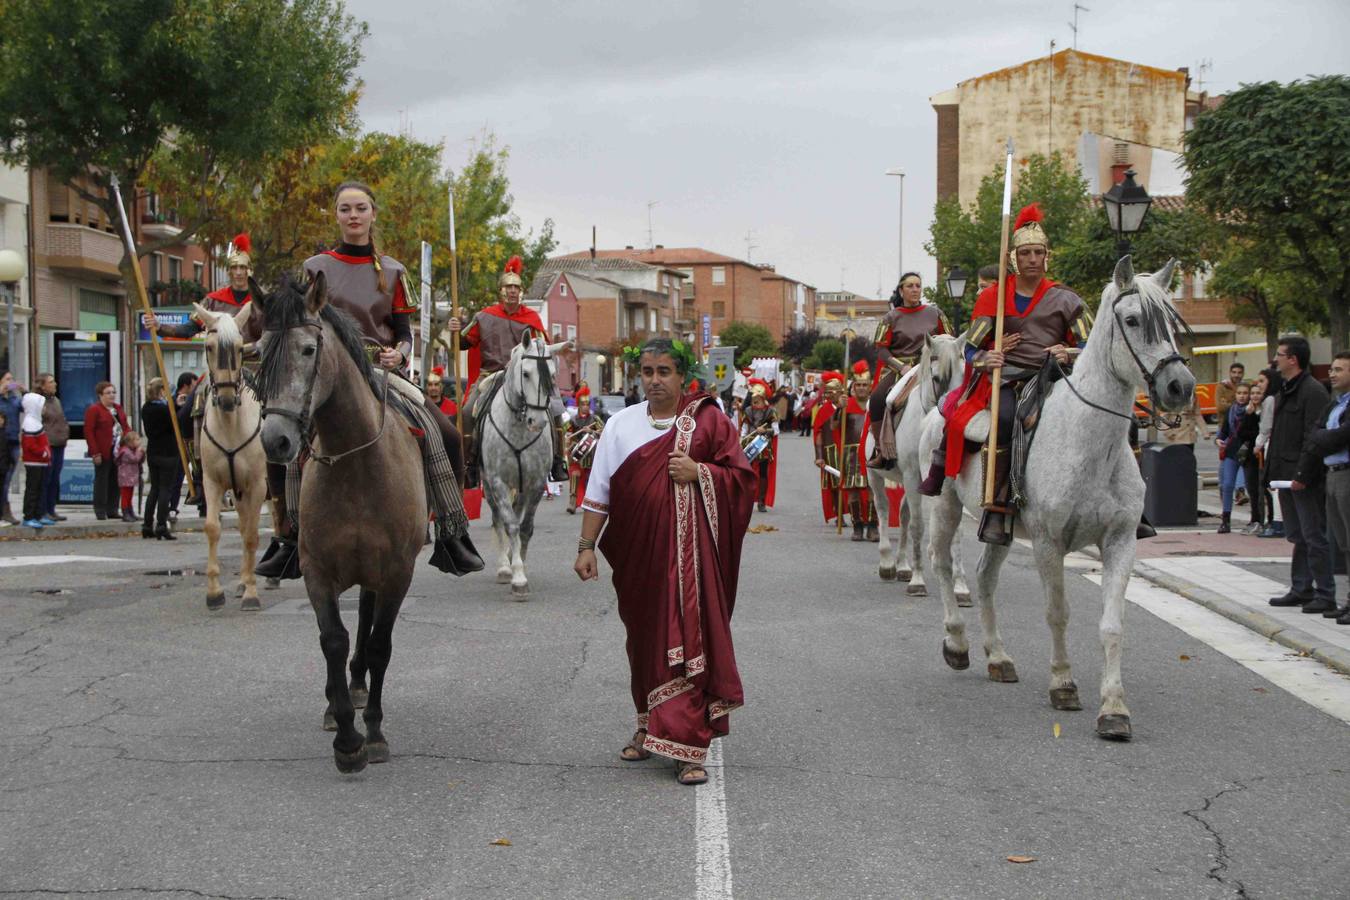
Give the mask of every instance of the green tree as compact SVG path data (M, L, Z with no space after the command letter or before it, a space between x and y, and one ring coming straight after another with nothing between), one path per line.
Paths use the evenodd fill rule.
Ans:
M844 362L845 350L843 342L833 338L823 338L815 344L811 354L803 362L803 368L814 370L837 370L842 369Z
M1186 138L1184 154L1188 175L1188 198L1214 218L1230 225L1235 238L1265 260L1262 266L1248 265L1237 268L1265 273L1258 279L1263 286L1300 281L1313 289L1312 297L1324 312L1335 348L1350 346L1350 255L1344 251L1350 240L1350 156L1345 147L1346 122L1350 122L1350 77L1336 74L1283 85L1273 82L1246 85L1226 97L1222 105L1199 116ZM1302 306L1297 311L1305 319L1317 319L1319 311Z
M737 367L748 366L753 357L775 357L779 355L779 348L770 331L762 325L732 320L719 331L719 337L723 346L735 346L737 350Z
M788 331L779 349L781 354L784 358L800 365L804 359L810 355L816 343L821 337L818 329L794 328Z
M108 190L111 174L119 177L126 200L131 202L153 157L193 175L193 213L178 236L138 247L142 255L194 236L217 216L213 198L229 192L232 181L251 182L250 173L272 156L332 131L344 112L367 27L348 16L338 0L10 0L0 18L0 142L5 162L49 170L115 222L117 210Z

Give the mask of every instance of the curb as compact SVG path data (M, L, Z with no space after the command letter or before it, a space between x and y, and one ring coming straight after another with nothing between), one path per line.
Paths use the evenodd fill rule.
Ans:
M61 524L35 529L19 525L10 526L0 531L0 543L24 541L52 541L97 538L116 538L141 535L141 522L105 521L87 523ZM181 517L173 528L175 534L196 533L204 531L205 519ZM228 530L237 528L235 514L227 511L222 517L222 529ZM270 528L270 511L263 510L259 523L259 529Z
M1143 562L1136 562L1132 573L1152 583L1175 593L1252 630L1273 641L1310 657L1345 675L1350 675L1350 652L1261 612L1239 604L1217 593L1156 569Z

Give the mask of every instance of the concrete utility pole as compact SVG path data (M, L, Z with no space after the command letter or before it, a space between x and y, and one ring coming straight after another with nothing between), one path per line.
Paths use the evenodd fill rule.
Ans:
M661 201L654 200L647 202L648 220L648 238L649 250L654 249L654 234L652 210Z
M898 253L897 260L898 264L897 283L904 272L903 259L903 186L905 171L901 168L894 168L886 170L885 174L889 176L898 176L900 180L899 201L899 220Z

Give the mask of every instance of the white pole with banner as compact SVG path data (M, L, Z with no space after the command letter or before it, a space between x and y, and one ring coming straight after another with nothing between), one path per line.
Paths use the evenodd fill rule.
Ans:
M424 386L430 367L429 363L434 363L434 349L430 344L433 315L432 286L432 245L426 241L421 241L421 257L420 328L421 364L418 370Z

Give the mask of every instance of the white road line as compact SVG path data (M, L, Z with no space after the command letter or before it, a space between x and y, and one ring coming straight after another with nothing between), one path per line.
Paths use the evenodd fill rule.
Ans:
M696 897L700 900L729 900L733 897L727 810L724 783L724 770L720 741L712 741L705 766L710 780L695 788L696 800Z
M1129 601L1237 662L1290 694L1345 723L1350 724L1350 679L1312 659L1303 657L1241 625L1166 589L1140 579L1131 580L1126 596ZM1085 578L1100 586L1101 575L1084 573Z
M72 555L65 556L12 556L0 557L0 569L29 566L58 565L73 562L128 562L124 559L94 556Z

